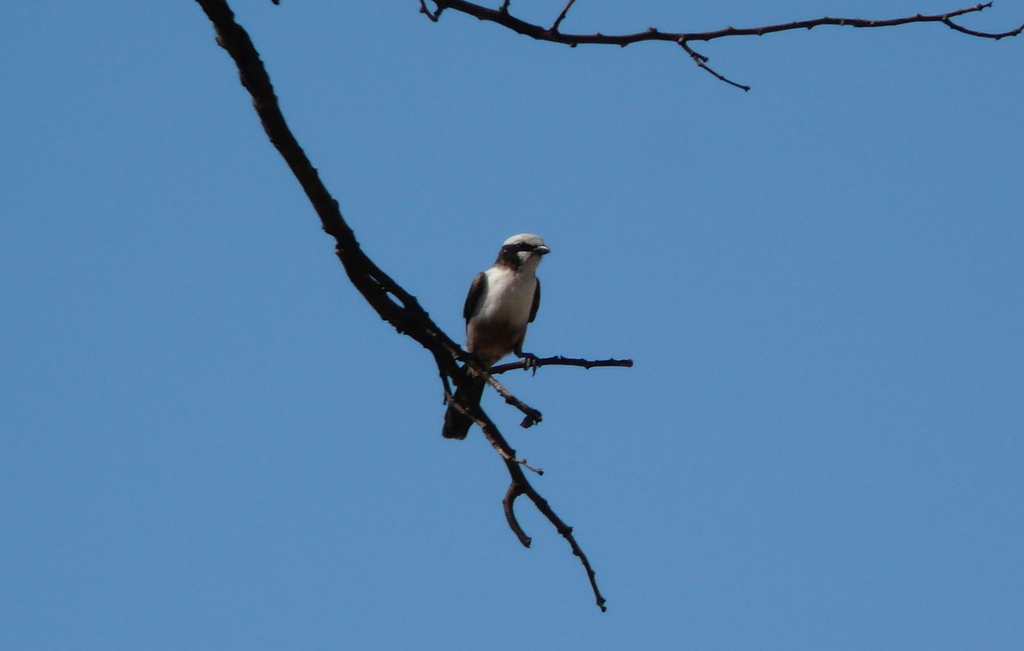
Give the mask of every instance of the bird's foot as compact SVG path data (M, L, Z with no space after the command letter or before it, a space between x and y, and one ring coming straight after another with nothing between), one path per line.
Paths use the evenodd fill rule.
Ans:
M515 351L516 356L517 356L523 360L524 370L532 370L534 376L538 367L539 357L534 354L520 351Z

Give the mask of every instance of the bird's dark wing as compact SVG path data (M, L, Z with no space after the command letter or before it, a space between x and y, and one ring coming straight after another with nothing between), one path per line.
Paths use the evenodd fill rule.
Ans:
M486 291L487 285L487 278L485 273L481 271L474 279L469 290L464 306L463 316L467 323L477 310L478 304Z
M540 282L538 277L534 296L532 304L529 318L529 322L532 323L536 316L539 307L541 295L541 287Z

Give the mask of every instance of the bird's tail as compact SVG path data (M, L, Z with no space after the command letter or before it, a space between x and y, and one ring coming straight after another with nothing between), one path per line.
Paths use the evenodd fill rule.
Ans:
M473 419L458 411L454 405L450 403L445 414L442 432L442 436L449 439L465 439L470 429L474 423ZM454 398L464 404L478 404L482 396L485 384L485 380L473 377L468 387L458 387Z

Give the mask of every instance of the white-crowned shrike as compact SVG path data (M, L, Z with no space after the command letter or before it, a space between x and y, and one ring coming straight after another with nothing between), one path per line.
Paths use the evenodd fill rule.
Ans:
M463 316L466 321L466 350L474 354L485 367L489 368L506 355L513 353L520 357L532 357L523 353L522 348L528 326L535 318L540 303L540 283L535 274L542 257L550 251L540 236L529 234L519 234L506 239L493 266L475 277L465 301ZM445 438L465 439L474 421L450 404L445 414L442 433ZM478 403L482 395L485 383L482 379L473 377L470 386L459 387L455 399L464 398L466 403Z

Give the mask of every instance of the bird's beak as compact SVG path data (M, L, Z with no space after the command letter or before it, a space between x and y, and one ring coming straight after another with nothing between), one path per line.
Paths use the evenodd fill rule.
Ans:
M534 249L534 253L541 255L545 255L550 253L550 249L546 245L541 245Z

